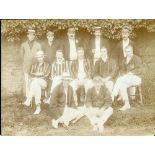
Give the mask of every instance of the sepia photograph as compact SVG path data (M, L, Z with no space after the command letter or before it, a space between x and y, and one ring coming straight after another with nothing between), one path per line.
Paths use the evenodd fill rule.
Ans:
M1 115L1 131L3 136L151 136L155 135L155 38L155 19L17 19L2 19L1 22Z

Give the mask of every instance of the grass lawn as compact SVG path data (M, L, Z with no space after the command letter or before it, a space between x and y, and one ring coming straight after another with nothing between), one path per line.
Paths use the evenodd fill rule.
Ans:
M75 124L71 124L68 128L61 127L58 129L53 129L51 126L51 119L45 114L47 113L42 113L38 115L33 115L34 110L35 107L30 108L30 107L26 108L20 105L20 101L21 102L19 97L11 97L6 99L2 99L2 135L35 135L46 136L44 135L53 136L57 136L61 135L66 136L72 135L70 136L83 136L116 135L155 135L155 106L154 104L150 105L145 105L141 106L137 104L136 105L132 105L131 109L125 112L118 111L119 106L114 106L114 112L110 119L106 122L104 132L101 134L92 130L92 127L89 122L87 118L85 117L80 120Z

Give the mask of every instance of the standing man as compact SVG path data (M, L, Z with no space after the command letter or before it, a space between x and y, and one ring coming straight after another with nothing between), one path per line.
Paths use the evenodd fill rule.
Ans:
M95 27L94 36L95 37L91 39L90 43L91 47L90 51L92 52L92 57L94 60L94 64L100 57L100 50L102 46L107 46L105 47L109 48L109 44L107 40L102 37L101 28L102 27Z
M98 76L102 77L102 80L105 85L108 89L110 93L112 93L113 85L114 85L114 81L116 78L118 72L118 68L115 60L109 57L109 55L108 51L106 47L102 46L101 49L101 58L98 59L95 64L94 71L94 76Z
M126 46L131 45L134 49L135 52L135 43L129 38L132 30L130 26L123 26L122 29L121 33L122 37L122 39L116 46L116 56L115 56L117 61L118 61L119 68L122 63L123 59L124 59L126 58L126 54L125 50Z
M41 48L40 44L36 41L35 40L35 30L29 29L27 33L27 41L25 41L25 42L21 44L21 50L20 50L23 61L23 67L25 82L25 94L26 92L25 96L28 97L29 89L29 74L31 66L33 62L34 57L37 51L39 51Z
M64 58L69 61L72 61L77 59L77 43L78 45L80 41L75 35L75 28L69 28L67 32L67 36L63 38L61 45L61 47L64 53Z
M51 63L52 64L55 59L56 53L56 51L59 47L59 41L55 39L54 34L54 32L52 31L48 31L46 34L47 39L42 45L43 52L44 50L46 55L47 53L48 58L47 56L49 63Z
M134 92L130 92L135 95L135 90L132 86L137 86L141 84L141 76L142 60L137 56L133 54L133 47L129 45L125 49L126 58L122 61L121 70L121 75L117 80L114 86L113 93L112 91L113 97L115 97L120 94L121 97L124 103L124 105L120 110L124 111L128 109L130 109L130 105L129 100L127 89L131 87L132 87L131 91L134 91Z
M44 61L45 55L43 51L38 51L35 56L35 57L37 60L37 62L32 65L31 70L29 75L31 76L30 87L30 88L27 99L26 100L24 103L24 105L29 106L30 106L30 105L32 101L32 97L35 97L36 111L35 110L34 114L39 114L41 110L40 106L41 102L41 91L42 89L46 89L47 88L47 84L51 68L50 69L50 64Z

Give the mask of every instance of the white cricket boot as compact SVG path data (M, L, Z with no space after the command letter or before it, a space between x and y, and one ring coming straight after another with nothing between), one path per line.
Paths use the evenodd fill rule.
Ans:
M40 113L41 111L40 105L37 105L36 109L34 113L34 115L36 115Z
M52 127L56 129L57 127L58 129L58 122L54 119L52 119L51 123L52 121Z
M126 104L121 108L119 110L123 111L127 111L125 110L130 109L130 105L128 101L124 103Z

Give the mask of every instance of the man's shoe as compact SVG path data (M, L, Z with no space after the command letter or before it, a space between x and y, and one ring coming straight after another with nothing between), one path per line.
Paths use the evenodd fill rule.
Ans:
M93 127L93 131L97 131L98 129L98 128L95 124Z
M119 110L123 111L127 111L125 110L130 109L130 104L126 104L121 108Z
M58 129L58 122L54 119L52 119L51 123L52 121L52 127L56 129L57 127Z
M36 115L40 113L41 111L41 110L40 106L37 106L36 111L35 109L34 115Z
M103 125L98 127L100 133L103 133L104 129L104 126Z
M65 126L68 127L69 126L69 122L68 121L64 121Z
M121 101L122 99L123 98L119 95L117 98L117 101Z
M31 102L27 100L23 103L22 104L26 106L30 106L31 104Z
M50 102L50 96L49 98L45 98L43 101L44 103L49 104Z

